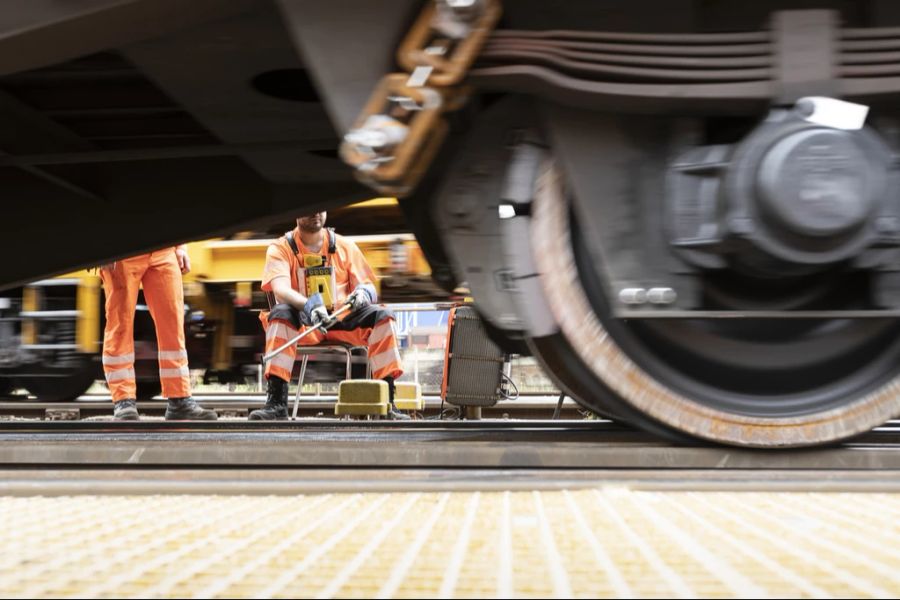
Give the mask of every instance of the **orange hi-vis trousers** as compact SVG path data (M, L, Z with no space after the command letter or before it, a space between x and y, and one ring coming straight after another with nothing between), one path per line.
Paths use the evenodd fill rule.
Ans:
M143 284L144 296L155 324L159 353L159 370L163 396L167 398L183 398L191 395L184 331L184 306L182 277L174 247L118 261L113 268L101 268L101 277L106 297L106 324L102 360L106 379L114 401L137 398L134 365L134 321L139 289Z
M393 313L382 306L368 304L339 321L326 332L319 331L301 339L300 345L316 345L325 340L341 342L355 346L366 346L373 377L380 379L390 376L397 380L403 373ZM260 314L266 331L266 353L272 352L302 332L299 311L286 304L278 304L267 314ZM273 358L266 366L265 374L267 378L272 375L290 382L296 355L296 346L292 345Z

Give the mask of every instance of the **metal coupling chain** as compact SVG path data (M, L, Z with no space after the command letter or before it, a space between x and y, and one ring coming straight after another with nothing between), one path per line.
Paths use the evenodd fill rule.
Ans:
M397 60L405 72L389 74L379 82L351 129L344 137L340 149L342 160L354 168L358 179L383 194L405 196L413 190L436 155L446 135L448 126L443 114L464 106L468 93L461 83L499 19L501 12L500 0L434 0L427 4L398 49Z

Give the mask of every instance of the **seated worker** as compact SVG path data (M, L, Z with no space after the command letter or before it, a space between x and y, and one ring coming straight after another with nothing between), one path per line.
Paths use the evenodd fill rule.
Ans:
M384 307L376 305L375 276L356 244L324 227L327 213L320 212L298 218L296 228L268 247L261 288L274 295L276 304L271 311L260 316L266 331L266 352L272 352L299 334L303 328L326 322L327 330L311 334L301 340L301 345L315 345L327 340L367 346L373 376L388 382L390 393L390 417L401 419L410 418L394 409L394 381L403 374L392 312ZM265 407L250 413L250 420L287 419L288 386L296 357L296 348L292 345L273 358L266 366L267 396ZM336 321L329 313L348 302L352 305L352 311Z

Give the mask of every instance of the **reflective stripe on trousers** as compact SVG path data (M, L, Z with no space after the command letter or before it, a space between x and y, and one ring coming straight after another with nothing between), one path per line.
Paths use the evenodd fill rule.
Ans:
M159 364L163 396L170 398L186 397L191 395L184 331L184 307L182 278L173 247L165 250L141 255L118 261L113 269L101 269L101 277L106 297L106 324L103 349L103 365L113 401L136 397L136 386L134 368L134 319L139 290L143 285L144 296L154 322L159 348Z

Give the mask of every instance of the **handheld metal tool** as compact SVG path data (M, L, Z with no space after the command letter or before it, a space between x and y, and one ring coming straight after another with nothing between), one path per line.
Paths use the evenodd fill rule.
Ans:
M326 323L323 321L316 325L308 328L278 348L263 356L262 361L263 367L276 356L286 349L295 345L302 339L308 335L325 327ZM330 315L332 322L339 316L352 309L352 304L348 302L340 308Z

